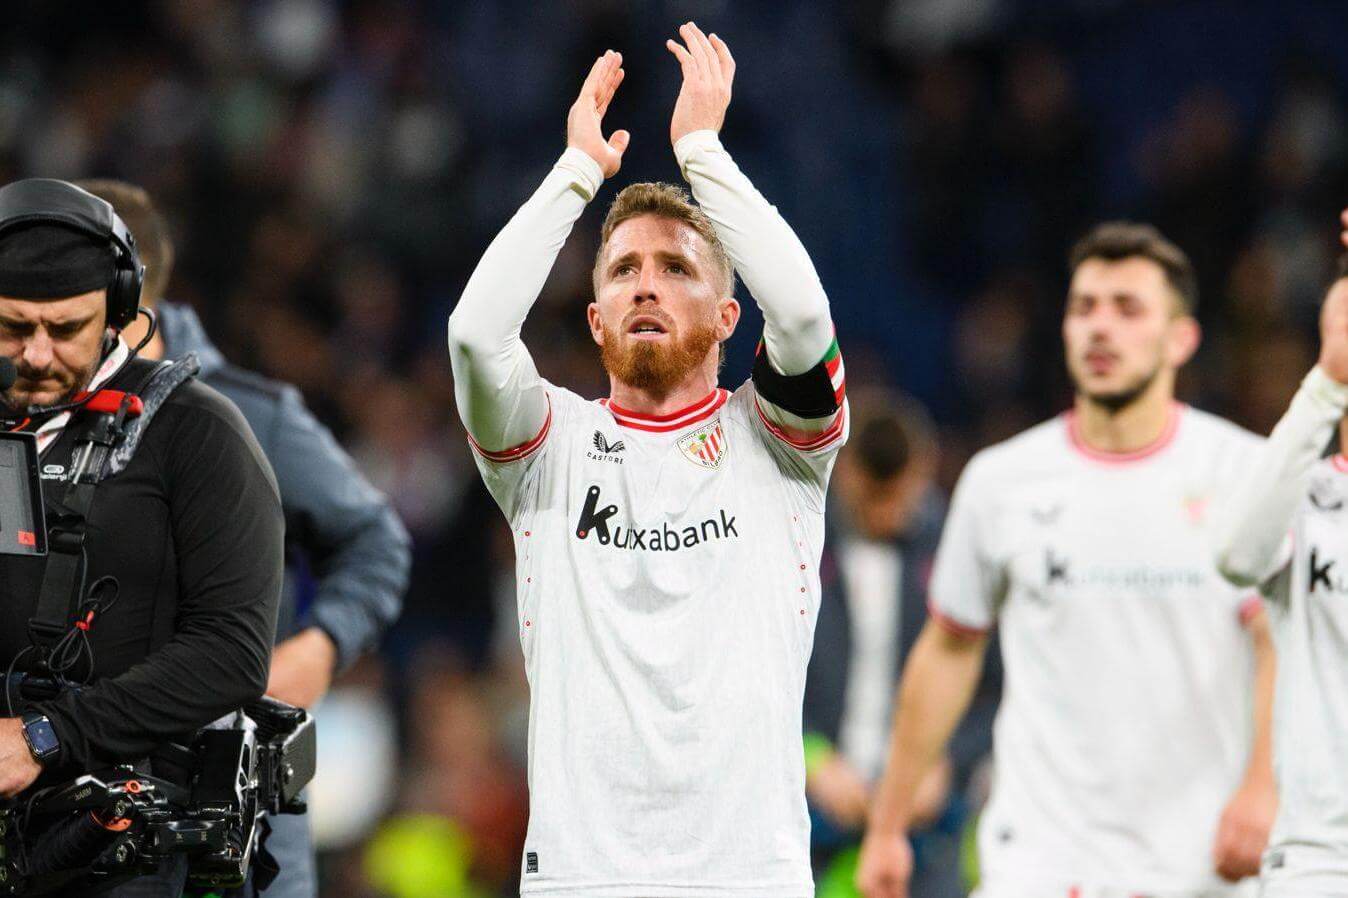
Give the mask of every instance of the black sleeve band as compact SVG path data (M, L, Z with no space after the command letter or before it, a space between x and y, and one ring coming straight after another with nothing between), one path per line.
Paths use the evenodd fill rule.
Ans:
M839 407L829 373L823 361L802 374L791 376L784 375L776 371L769 362L765 348L759 348L752 371L752 379L759 395L768 402L787 412L802 418L808 419L829 417L837 412Z

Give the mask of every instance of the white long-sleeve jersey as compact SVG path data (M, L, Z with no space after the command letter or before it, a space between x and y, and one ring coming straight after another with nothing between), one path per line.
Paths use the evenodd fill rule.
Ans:
M457 399L483 479L511 523L517 557L518 625L531 691L529 742L530 821L522 867L522 893L532 896L740 896L744 898L806 898L812 894L801 729L803 686L818 607L825 489L833 460L847 433L842 370L824 293L807 255L788 226L744 177L710 131L680 140L675 153L696 197L765 315L764 347L751 380L733 393L720 389L679 412L655 417L583 398L540 377L519 338L520 327L574 221L601 185L599 168L585 154L569 149L484 255L449 323Z
M1338 384L1316 367L1308 376L1245 478L1228 519L1218 559L1219 566L1235 583L1260 584L1267 598L1278 657L1274 723L1274 757L1279 790L1279 814L1264 861L1265 896L1348 895L1348 460L1342 455L1323 457L1336 427L1348 408L1348 386Z
M1259 438L1214 416L1178 404L1155 445L1127 455L1096 452L1083 444L1070 412L977 454L963 472L953 498L935 563L930 596L934 620L960 633L998 627L1006 680L994 732L996 775L978 830L983 892L988 898L1079 895L1234 896L1248 893L1223 884L1214 871L1210 852L1224 806L1242 782L1253 738L1253 642L1242 624L1258 598L1225 582L1214 565L1216 511L1253 461Z
M549 411L542 379L520 337L523 324L576 220L604 182L600 166L581 150L568 148L530 199L519 210L484 253L449 320L449 342L457 405L475 445L490 452L523 446L541 431ZM763 341L771 371L789 377L807 377L822 364L841 403L843 373L830 318L827 297L807 253L790 227L737 167L712 130L686 134L675 147L675 155L701 209L711 221L740 278L759 305L764 317ZM831 416L802 417L776 403L763 402L764 411L775 424L801 434L825 431L833 422Z

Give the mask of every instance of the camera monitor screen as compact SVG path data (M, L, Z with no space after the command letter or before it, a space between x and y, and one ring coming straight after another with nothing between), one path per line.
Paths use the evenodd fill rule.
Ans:
M44 555L47 550L45 521L38 468L38 454L35 437L28 433L0 432L0 554L29 555Z

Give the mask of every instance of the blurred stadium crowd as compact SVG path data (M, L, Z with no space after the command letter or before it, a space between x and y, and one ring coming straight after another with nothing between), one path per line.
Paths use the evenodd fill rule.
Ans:
M328 895L412 898L508 895L515 886L528 805L523 770L528 695L517 658L509 534L477 478L453 406L443 324L481 251L562 150L564 113L591 58L607 46L625 51L628 79L608 118L634 135L619 181L678 178L666 136L678 72L661 47L676 23L694 15L731 39L741 65L724 142L801 235L829 289L853 387L900 387L932 409L941 449L933 481L947 489L972 451L1064 408L1069 400L1058 335L1067 247L1090 223L1109 216L1150 220L1188 251L1200 272L1205 343L1180 395L1266 433L1314 360L1313 323L1334 254L1334 218L1348 196L1348 58L1331 43L1342 31L1333 3L1285 2L936 0L612 2L374 2L174 0L79 7L14 0L0 35L0 184L22 176L114 176L144 185L168 213L180 253L168 297L194 306L231 359L296 384L402 513L416 544L406 615L383 651L341 682L321 712L326 760L314 797ZM606 385L582 319L603 196L570 240L524 334L545 376L592 396ZM751 311L731 346L728 380L746 377L759 324Z

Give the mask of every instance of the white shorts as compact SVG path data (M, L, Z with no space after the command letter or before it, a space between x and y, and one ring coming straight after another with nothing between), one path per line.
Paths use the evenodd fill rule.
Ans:
M1255 898L1260 895L1258 879L1251 877L1231 886L1198 891L1178 891L1144 892L1100 886L1083 886L997 881L982 883L969 898ZM1301 898L1316 898L1302 894ZM1260 898L1272 898L1266 894Z
M1263 880L1259 898L1348 898L1348 874L1339 876L1318 874L1284 876L1271 880Z
M1313 886L1306 886L1293 882L1283 882L1281 883L1264 883L1263 889L1259 891L1259 898L1343 898L1348 897L1348 885L1339 886L1339 891L1326 891Z
M1348 856L1334 849L1321 847L1309 848L1302 846L1280 846L1270 849L1264 854L1260 898L1348 898Z

